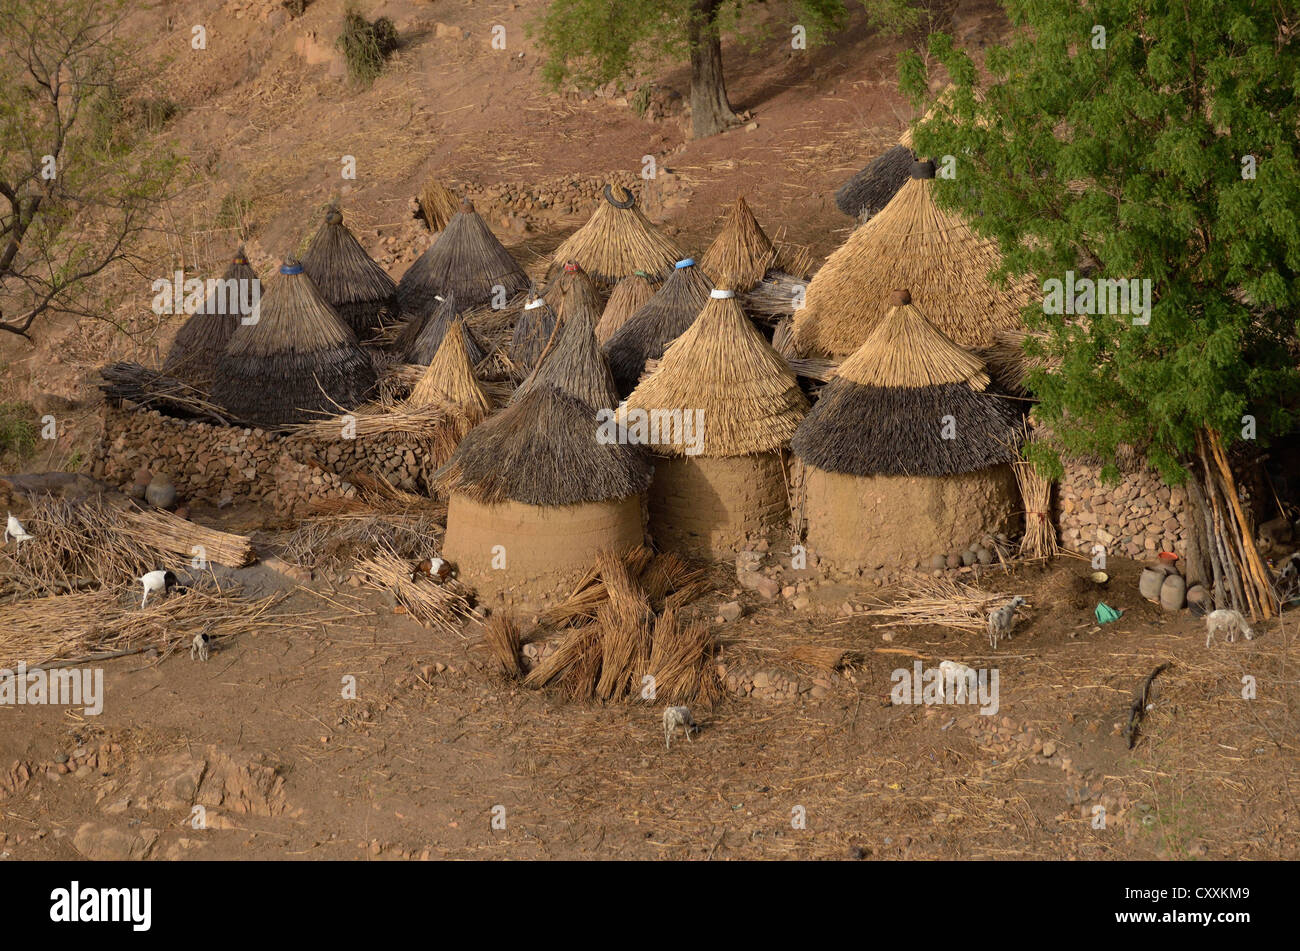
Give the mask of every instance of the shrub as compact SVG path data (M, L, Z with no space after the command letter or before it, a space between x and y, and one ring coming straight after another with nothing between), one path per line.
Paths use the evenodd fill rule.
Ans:
M343 31L336 44L344 55L350 75L355 82L369 86L382 71L386 60L397 47L398 43L397 31L391 19L383 16L372 22L368 21L354 8L350 8L345 15Z

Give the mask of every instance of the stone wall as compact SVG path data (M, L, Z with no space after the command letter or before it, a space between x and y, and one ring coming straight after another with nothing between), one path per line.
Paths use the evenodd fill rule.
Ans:
M1056 520L1062 548L1089 555L1093 545L1099 543L1106 546L1108 554L1143 560L1154 558L1160 551L1171 551L1182 557L1186 552L1190 516L1184 489L1166 485L1154 471L1142 469L1126 473L1117 485L1105 485L1100 478L1101 466L1069 461L1057 490Z

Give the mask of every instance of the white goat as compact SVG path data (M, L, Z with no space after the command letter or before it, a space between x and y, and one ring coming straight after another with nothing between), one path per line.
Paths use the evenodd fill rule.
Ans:
M159 592L169 593L172 588L178 586L178 579L172 571L156 570L147 573L140 578L143 588L142 608L146 605L148 596L152 593Z
M992 648L996 649L999 640L1005 638L1010 639L1015 625L1015 612L1018 607L1028 603L1024 597L1016 596L1008 602L990 612L988 618L989 637Z
M196 634L191 643L190 654L191 659L196 659L202 661L208 661L210 656L210 636L205 632L201 632Z
M1254 632L1241 614L1235 610L1219 609L1207 614L1205 619L1207 628L1206 647L1210 647L1216 634L1226 635L1225 640L1230 643L1235 642L1237 633L1242 633L1247 640L1253 640Z
M16 549L20 549L22 541L32 540L34 536L28 533L22 524L16 517L9 513L7 517L7 524L4 533L4 542L7 543L12 536L16 543Z
M944 697L948 700L948 684L955 684L955 703L963 703L967 701L969 689L976 684L976 672L968 666L957 662L945 660L939 664L939 669L943 677L942 686Z
M672 736L677 728L682 727L689 741L692 731L698 729L696 724L688 707L684 706L669 706L664 710L663 721L666 749L670 749Z

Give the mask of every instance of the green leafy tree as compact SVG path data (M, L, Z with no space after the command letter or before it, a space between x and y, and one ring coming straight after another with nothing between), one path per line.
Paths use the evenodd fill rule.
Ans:
M703 137L723 131L738 121L727 97L723 68L721 42L724 35L742 36L747 22L746 8L761 0L553 0L536 26L547 54L546 78L556 86L568 80L595 86L632 75L637 68L669 58L691 62L690 101L694 136ZM791 0L791 25L804 27L809 42L816 42L844 24L849 12L844 0ZM896 32L916 22L919 16L907 0L861 0L875 27Z
M163 100L133 99L124 77L126 54L114 39L126 8L114 0L0 0L0 331L28 337L38 321L49 314L66 313L103 318L106 312L95 294L94 279L130 255L135 241L149 229L150 214L175 179L179 163L169 154L151 153L138 142L168 119L176 107Z
M1121 444L1137 446L1170 482L1193 475L1192 497L1201 497L1227 445L1257 435L1261 442L1294 426L1300 262L1300 17L1295 6L1262 0L1119 0L1007 0L1005 5L1018 34L1007 46L988 49L984 74L944 35L931 36L928 61L908 53L900 65L903 87L919 105L928 96L931 67L942 67L951 86L935 103L935 114L913 131L919 154L955 157L955 178L937 181L938 204L964 213L977 231L1000 242L1005 272L1065 281L1068 271L1094 279L1150 280L1153 303L1145 326L1128 314L1052 314L1041 300L1027 310L1026 321L1047 334L1040 353L1048 365L1029 380L1041 415L1063 448L1111 459ZM1247 525L1237 524L1231 539L1243 577L1258 567Z

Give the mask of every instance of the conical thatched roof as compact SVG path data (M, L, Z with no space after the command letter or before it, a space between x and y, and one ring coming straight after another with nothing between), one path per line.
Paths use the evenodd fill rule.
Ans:
M241 246L236 252L221 279L223 284L205 299L203 310L190 316L178 331L163 366L163 374L178 377L205 390L212 383L216 370L216 365L243 316L239 311L241 299L252 302L252 288L258 279Z
M261 304L259 321L236 328L219 363L212 393L213 401L236 417L265 426L279 426L337 412L338 405L348 410L367 400L376 384L375 369L351 330L325 300L297 260L289 259L280 267L280 275L269 284Z
M1005 289L990 283L986 276L1002 262L995 242L978 237L959 216L938 209L932 198L934 165L925 162L915 164L913 175L884 210L855 230L843 246L833 253L808 285L804 306L795 313L796 342L802 355L844 357L857 349L884 313L893 287L907 286L936 327L964 347L990 346L997 330L1020 326L1020 312L1031 296L1033 286L1025 280Z
M433 405L453 407L462 413L470 424L474 425L486 418L491 411L491 401L477 379L466 346L466 332L462 321L455 319L452 323L427 369L413 388L408 399L408 404L414 407Z
M841 366L795 434L791 449L806 462L823 470L856 475L944 475L969 472L1013 461L1020 414L1014 402L988 389L989 378L981 361L948 338L913 307L906 292L896 292L894 303L860 348Z
M394 349L405 363L429 365L438 351L449 328L455 323L461 327L465 347L471 364L476 366L486 357L486 349L463 321L457 321L458 303L454 294L450 294L444 298L436 299L436 306L432 312L421 318L412 318L403 329L394 343Z
M733 287L738 290L747 290L760 282L776 258L776 249L759 224L743 197L738 197L732 205L720 231L701 260L701 270L719 286Z
M576 261L567 261L561 271L554 276L542 294L543 299L559 319L578 310L584 311L593 324L598 318L603 305L603 299L599 288Z
M636 385L647 361L661 357L667 345L689 327L709 298L710 285L690 258L677 262L673 272L652 298L619 328L605 345L604 350L620 394L629 393Z
M634 196L627 189L620 189L622 197L616 199L612 187L606 185L603 199L589 220L559 246L553 257L553 268L561 268L566 261L576 260L594 280L606 285L611 285L639 270L656 277L664 277L682 255L676 245L664 235L636 208Z
M462 200L460 209L431 247L411 265L398 283L397 296L403 311L412 316L422 316L434 308L437 296L455 295L460 307L466 310L490 303L498 286L504 288L507 299L528 288L529 282L526 274L495 236L468 200Z
M607 364L595 339L592 312L585 303L569 298L567 310L558 317L557 328L532 373L513 394L511 402L516 402L532 390L544 386L553 386L585 402L594 409L612 408L618 404L618 395Z
M439 233L444 230L460 206L455 194L436 178L429 178L420 194L418 201L420 213L432 233Z
M835 202L840 211L863 222L869 220L886 206L903 185L909 180L916 157L910 149L910 130L908 130L909 145L895 145L875 159L838 189L835 196Z
M654 296L655 288L644 271L637 272L620 280L613 289L596 327L596 339L603 346L624 323L642 306Z
M509 357L518 367L531 370L536 364L555 330L557 316L542 297L533 296L524 304L512 333L509 349Z
M809 406L792 371L745 315L731 290L715 290L694 323L669 345L656 371L637 386L620 409L620 421L627 421L627 410L703 411L698 454L705 457L738 456L785 449ZM660 438L652 443L654 450L666 455L685 455L680 429L664 434L661 428Z
M553 387L543 385L469 432L439 475L440 486L447 492L460 492L481 503L492 504L511 500L536 506L557 506L625 499L644 491L651 481L651 464L639 447L597 439L598 423L589 405Z
M328 209L323 223L312 239L302 258L302 267L326 300L360 338L369 335L385 320L397 315L396 283L366 251L344 223L342 213L336 204Z

